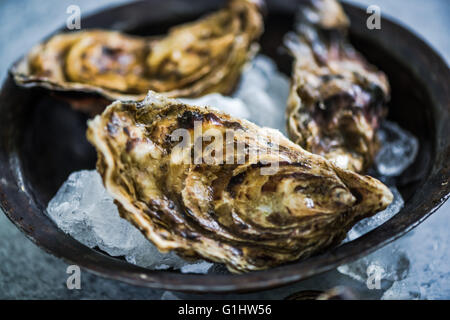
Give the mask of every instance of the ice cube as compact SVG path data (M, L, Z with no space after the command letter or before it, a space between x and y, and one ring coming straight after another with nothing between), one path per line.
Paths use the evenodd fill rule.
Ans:
M401 128L398 124L388 121L384 121L381 126L378 132L378 137L381 143L381 147L375 158L375 167L380 174L387 176L399 176L409 165L413 163L417 154L419 146L417 138L407 131Z

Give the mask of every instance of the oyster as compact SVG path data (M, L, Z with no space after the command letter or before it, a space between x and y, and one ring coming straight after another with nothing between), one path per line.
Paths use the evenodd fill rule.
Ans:
M185 257L200 257L225 264L233 273L264 269L307 256L341 242L354 223L383 209L393 200L389 189L376 179L339 168L325 158L308 152L286 138L277 130L259 127L248 121L235 118L211 108L188 105L150 91L144 102L117 101L106 108L104 112L88 122L87 138L98 151L97 169L102 176L105 187L114 198L121 216L132 223L163 252L173 250Z
M234 88L244 64L254 55L258 46L256 42L263 30L263 22L260 10L261 3L253 0L231 0L225 8L193 22L173 27L166 36L150 38L132 36L113 31L93 30L58 34L32 49L30 53L13 68L12 72L17 83L26 86L36 85L59 91L89 91L99 93L108 99L142 100L148 90L164 93L170 97L195 97L214 92L227 94Z
M301 10L296 32L287 34L285 44L295 59L287 110L287 124L289 137L308 151L324 156L343 168L363 173L370 166L378 148L376 133L380 121L386 114L387 110L385 106L389 98L389 85L385 74L368 63L349 43L346 36L349 22L340 4L334 0L314 0Z

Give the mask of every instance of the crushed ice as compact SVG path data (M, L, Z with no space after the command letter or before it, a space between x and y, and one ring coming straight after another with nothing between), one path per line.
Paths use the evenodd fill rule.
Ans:
M223 268L219 265L200 260L192 262L185 261L172 252L168 253L160 253L137 229L120 217L111 197L104 188L99 174L94 170L73 172L48 205L47 213L61 229L82 243L92 248L96 247L112 256L124 257L128 262L151 269L175 269L187 273L224 273ZM219 108L237 117L244 118L261 126L276 128L285 134L285 106L289 91L289 79L278 71L275 63L266 56L258 55L243 72L240 83L232 97L225 97L217 93L210 94L197 99L180 99L188 103ZM415 159L418 147L417 139L394 123L385 122L380 130L379 137L384 144L376 160L375 166L378 172L385 176L397 176ZM403 199L395 186L390 186L394 196L394 202L385 210L370 218L361 221L348 233L347 242L355 239L382 224L396 214L403 206ZM359 270L365 265L354 268L350 265L340 267L340 271L358 278ZM385 268L389 272L389 267Z
M71 174L48 205L47 213L60 228L77 240L91 248L97 247L112 256L122 256L129 262L140 266L158 270L171 268L193 273L205 273L213 264L206 262L189 263L179 257L174 253L160 253L143 235L140 231L124 219L119 216L118 210L111 197L104 187L100 176L96 170L83 170Z

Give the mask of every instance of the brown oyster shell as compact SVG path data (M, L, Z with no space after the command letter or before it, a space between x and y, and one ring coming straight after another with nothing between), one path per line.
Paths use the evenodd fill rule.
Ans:
M389 99L389 84L385 74L368 63L349 43L346 35L349 24L348 20L339 3L334 0L315 0L301 9L296 32L288 34L285 39L285 43L294 58L291 86L287 110L287 125L289 138L309 151L323 156L333 161L340 167L358 172L365 172L370 166L378 149L376 132L380 122L387 113L386 103Z
M121 216L133 223L162 252L174 250L182 256L198 257L225 264L233 273L265 269L287 262L303 258L341 242L355 222L384 209L392 200L392 195L388 188L376 179L339 168L321 156L307 152L275 130L259 127L248 121L235 118L210 108L189 105L151 92L143 102L115 101L104 112L88 122L87 138L98 151L97 169L102 176L105 187L114 198ZM173 139L180 129L185 133L184 148L179 148L178 139ZM204 155L213 154L210 147L214 143L214 158L208 162ZM203 133L196 137L194 131L200 128ZM195 162L200 153L204 160ZM237 145L241 145L243 153L239 153ZM217 161L220 153L224 162ZM231 140L226 139L231 133Z
M169 97L196 97L213 92L227 94L234 88L244 64L254 55L258 48L257 41L263 30L263 20L260 10L261 5L260 1L244 0L231 0L225 8L208 15L196 21L176 26L170 29L167 35L152 38L127 35L116 31L91 30L58 34L33 48L30 53L13 67L12 72L16 83L25 86L39 86L58 91L76 91L97 93L110 101L118 99L127 100L142 100L149 90L164 93ZM91 108L79 106L82 110Z

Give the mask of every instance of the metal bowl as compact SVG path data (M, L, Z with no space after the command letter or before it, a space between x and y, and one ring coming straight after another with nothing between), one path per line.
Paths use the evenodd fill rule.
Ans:
M96 157L94 150L86 141L85 134L87 116L76 111L44 89L26 89L17 87L10 76L5 80L0 96L0 204L7 216L37 245L56 256L98 275L142 286L194 292L228 292L261 290L294 282L331 269L365 255L403 235L422 222L430 215L449 197L450 189L450 116L450 72L445 62L422 40L403 27L385 18L381 21L381 30L367 30L366 25L367 15L364 10L345 4L344 7L351 20L351 41L371 61L387 73L393 88L389 117L418 137L420 148L417 159L396 181L405 200L405 206L395 217L358 239L307 259L268 270L239 275L226 274L222 275L210 274L206 275L184 274L168 271L154 271L139 267L87 247L62 232L45 214L47 203L72 171L94 168ZM219 7L224 2L207 0L197 1L154 0L134 3L102 11L82 20L82 28L98 27L116 29L136 34L159 34L174 24L191 20L201 14ZM294 1L273 1L267 3L266 31L261 41L263 53L272 57L284 73L290 74L291 60L279 51L283 35L293 27L293 15L298 4Z

